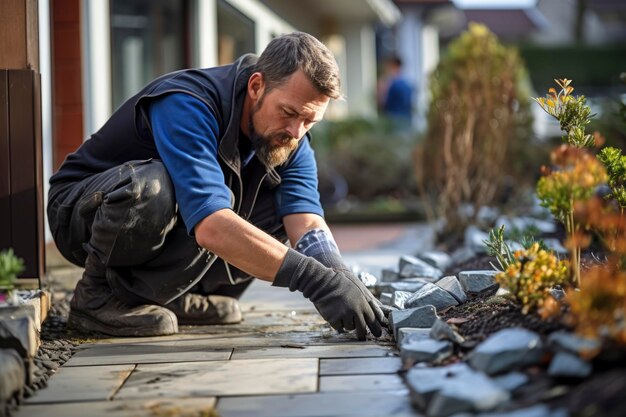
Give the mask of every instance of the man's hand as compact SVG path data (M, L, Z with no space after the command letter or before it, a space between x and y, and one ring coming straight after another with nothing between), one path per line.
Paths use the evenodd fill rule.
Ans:
M339 331L348 330L355 330L359 340L365 340L368 327L375 337L381 336L382 332L381 324L386 324L385 316L377 301L359 279L350 272L333 270L324 266L313 258L305 256L293 250L289 249L273 283L274 286L289 287L290 291L300 290L304 296L312 301L324 319L334 328Z

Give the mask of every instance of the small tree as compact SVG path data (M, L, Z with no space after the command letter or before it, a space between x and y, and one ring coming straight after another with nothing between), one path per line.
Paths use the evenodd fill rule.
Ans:
M437 217L443 217L446 221L445 234L452 236L458 235L472 218L462 217L458 208L464 203L470 203L476 214L478 207L494 202L507 170L507 160L511 151L510 144L519 136L527 136L531 120L527 98L529 94L525 89L527 77L523 64L516 50L502 45L494 34L483 25L471 23L468 30L452 43L431 77L431 101L428 117L428 130L423 143L416 151L416 171L421 194L425 204L430 205L430 212Z
M534 99L547 113L559 121L561 129L565 134L562 138L567 144L556 149L552 154L552 162L555 170L547 169L537 185L537 194L543 206L549 208L553 215L564 224L568 237L568 245L570 250L573 279L575 285L580 286L580 266L583 226L576 219L574 209L576 202L589 200L595 192L597 186L607 181L607 175L604 167L596 157L584 149L595 145L594 136L585 132L585 127L590 123L591 111L584 96L575 96L571 94L574 90L569 79L557 79L556 82L561 90L557 92L554 88L550 88L546 96Z

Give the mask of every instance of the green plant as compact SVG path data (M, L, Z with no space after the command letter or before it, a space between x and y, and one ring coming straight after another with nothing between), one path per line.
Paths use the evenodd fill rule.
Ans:
M611 147L606 147L601 150L598 155L598 159L603 163L608 175L608 184L611 189L611 194L606 197L615 199L623 214L626 207L626 155L621 155L622 150Z
M474 207L473 213L477 213L480 206L493 203L502 189L513 159L512 146L516 138L529 139L532 119L529 108L527 74L516 50L500 43L496 36L483 25L471 23L468 30L452 43L431 77L430 85L432 98L428 114L428 129L423 142L415 152L416 175L422 200L431 207L432 217L443 217L446 222L442 235L453 238L461 233L465 225L472 222L473 218L465 218L458 209L464 202Z
M573 88L569 79L556 79L561 91L550 88L546 96L534 99L542 109L559 121L561 129L566 133L562 139L568 143L556 149L551 156L552 162L557 169L553 171L546 168L545 175L540 179L537 185L537 194L541 201L543 206L548 208L557 219L564 223L568 237L572 268L573 280L576 285L580 285L580 275L581 239L582 227L576 220L574 214L574 204L578 201L590 199L594 193L597 186L606 182L607 178L606 170L596 157L582 148L590 147L596 144L594 136L586 133L585 128L589 123L592 116L590 107L586 105L584 96L572 96Z
M502 271L507 269L509 265L513 264L515 260L513 253L504 239L505 226L503 225L496 229L495 228L490 231L488 240L483 241L486 247L486 253L490 256L495 256L499 264L500 268L495 267L492 263L493 268Z
M550 88L548 93L545 97L533 98L541 107L541 108L559 121L561 130L567 134L562 137L564 141L573 146L581 148L593 146L595 142L593 135L585 133L585 127L590 123L592 115L590 107L586 104L586 100L585 96L571 96L574 89L571 85L571 80L565 79L556 79L555 81L561 88L558 94L554 88Z
M0 252L0 297L4 292L5 296L14 288L14 282L17 277L24 269L24 264L22 259L15 256L12 249L8 249Z
M514 233L509 232L505 232L505 226L503 225L498 228L495 228L490 231L488 240L483 241L486 247L486 253L490 256L494 256L498 262L499 268L491 264L494 269L501 271L507 270L508 266L515 262L515 258L511 249L506 240L520 243L524 249L528 249L537 243L540 249L548 251L548 249L543 241L535 238L538 230L534 227L528 227L526 231L521 231L518 229L514 229Z
M511 294L522 306L522 310L524 314L541 308L549 295L549 290L555 286L565 284L569 277L569 261L561 261L555 254L540 248L539 244L535 243L530 248L517 251L512 255L512 259L505 270L496 275L496 281L503 287L509 290Z

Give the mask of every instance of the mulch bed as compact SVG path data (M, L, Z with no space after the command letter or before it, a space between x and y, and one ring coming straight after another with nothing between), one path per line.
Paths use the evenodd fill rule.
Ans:
M516 408L533 405L541 402L550 406L567 409L571 416L587 417L598 416L622 417L626 411L626 349L608 348L593 360L594 373L584 380L570 379L556 379L547 375L546 370L550 360L548 355L543 364L526 370L531 382L515 392L511 408ZM537 333L545 339L550 333L559 330L574 331L558 318L545 320L535 314L522 314L520 306L511 300L504 297L495 296L495 290L472 297L464 304L450 309L440 314L442 320L453 322L459 332L468 342L451 361L463 358L470 349L493 333L505 328L522 327ZM452 275L464 270L477 270L492 269L490 262L495 263L495 259L486 255L477 257L447 270ZM582 262L583 269L602 262L604 256L591 252L584 254Z

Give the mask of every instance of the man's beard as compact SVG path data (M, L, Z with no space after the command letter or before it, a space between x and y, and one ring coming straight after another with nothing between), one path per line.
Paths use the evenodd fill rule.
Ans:
M278 132L270 135L261 135L254 129L253 116L257 111L256 107L250 115L249 122L249 138L253 148L257 157L266 167L273 168L286 162L293 150L297 149L298 143L298 139L292 137L286 133L282 133Z

